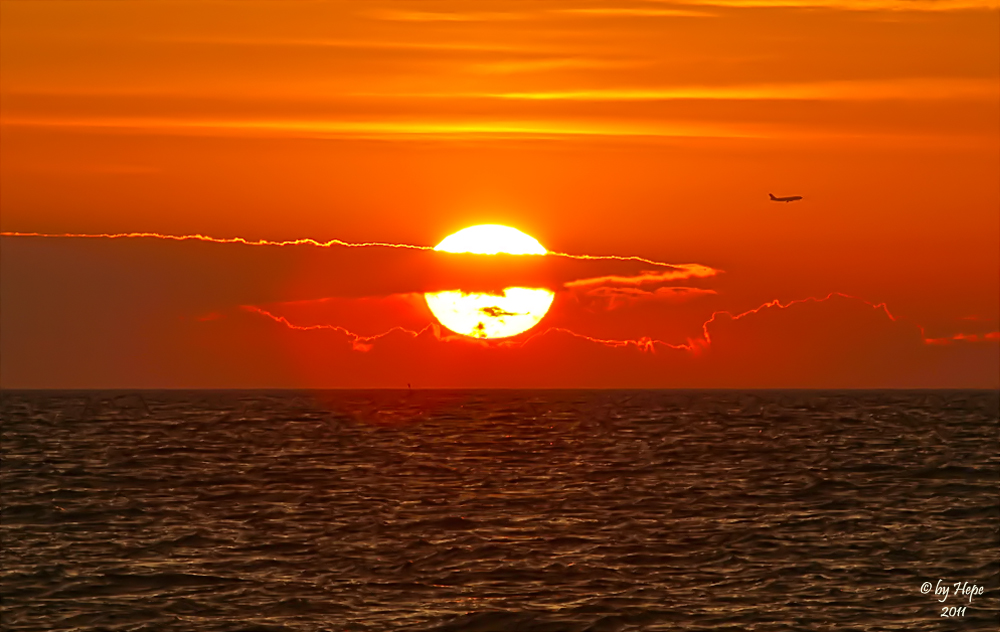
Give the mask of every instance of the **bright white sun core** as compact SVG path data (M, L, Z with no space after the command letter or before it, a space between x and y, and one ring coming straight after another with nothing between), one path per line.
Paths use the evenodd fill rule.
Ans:
M455 333L477 338L503 338L513 336L534 327L544 316L553 302L554 293L548 289L513 287L504 289L502 295L456 291L425 292L425 299L431 311L441 324ZM469 227L447 237L435 247L435 251L489 255L501 253L520 255L543 255L548 252L537 240L516 229L507 226L487 224Z

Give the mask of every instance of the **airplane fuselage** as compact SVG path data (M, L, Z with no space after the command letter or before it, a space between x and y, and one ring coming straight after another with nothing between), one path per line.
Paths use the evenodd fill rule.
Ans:
M769 194L770 200L780 202L790 202L797 201L803 199L802 196L797 196L777 197L772 194Z

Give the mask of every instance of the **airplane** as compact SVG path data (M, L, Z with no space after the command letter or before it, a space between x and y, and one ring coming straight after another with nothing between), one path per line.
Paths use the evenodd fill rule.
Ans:
M803 199L802 196L775 197L774 195L769 193L770 200L780 202L790 202L797 201Z

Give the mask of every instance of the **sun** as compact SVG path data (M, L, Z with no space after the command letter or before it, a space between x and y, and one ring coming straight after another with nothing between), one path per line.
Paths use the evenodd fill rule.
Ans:
M535 239L517 229L500 225L485 224L466 228L445 238L433 250L454 253L494 254L503 253L522 255L542 255L547 254L547 250Z
M482 293L469 293L458 290L425 293L425 299L432 313L443 326L456 333L477 338L503 338L513 336L534 327L546 314L554 299L554 293L548 289L513 287L504 289L502 295ZM507 226L486 224L469 227L447 237L435 247L435 251L492 255L500 253L520 255L544 255L548 252L537 240L518 230Z

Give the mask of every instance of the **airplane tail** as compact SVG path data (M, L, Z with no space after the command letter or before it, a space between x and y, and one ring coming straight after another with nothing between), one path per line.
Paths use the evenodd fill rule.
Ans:
M775 196L771 193L769 193L770 200L776 200Z

